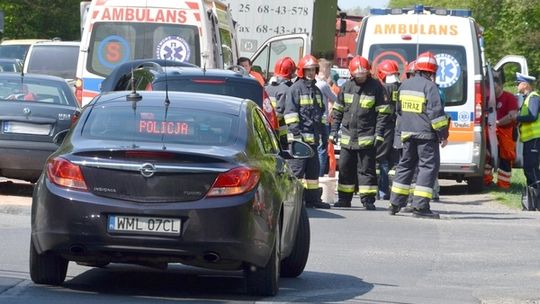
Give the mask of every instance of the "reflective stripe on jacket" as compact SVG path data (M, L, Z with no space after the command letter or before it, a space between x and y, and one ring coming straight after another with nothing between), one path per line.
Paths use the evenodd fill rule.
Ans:
M540 138L540 115L537 115L537 119L532 122L521 122L519 127L520 135L520 141L525 142L531 140L535 138ZM526 98L523 103L520 110L520 116L525 116L529 115L529 103L532 96L536 96L536 98L540 98L540 95L536 92L531 92Z

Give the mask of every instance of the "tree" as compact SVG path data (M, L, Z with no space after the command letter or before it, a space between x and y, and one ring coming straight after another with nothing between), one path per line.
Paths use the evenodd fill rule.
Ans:
M80 40L80 21L79 0L57 0L53 1L47 0L3 0L0 4L0 9L5 11L5 29L3 38L16 39L48 38L59 37L63 40Z

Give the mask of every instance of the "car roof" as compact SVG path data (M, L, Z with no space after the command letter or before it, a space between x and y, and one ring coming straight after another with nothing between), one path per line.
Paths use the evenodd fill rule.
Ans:
M234 79L240 79L244 80L258 84L257 80L251 77L240 72L230 70L216 69L207 69L188 67L167 67L161 74L156 75L156 79L164 77L166 72L167 77L209 77L223 78Z
M25 73L23 74L19 72L3 72L1 73L0 74L0 78L7 78L14 79L18 78L20 79L21 77L39 80L59 81L67 84L67 83L64 78L60 78L60 77L42 74Z
M37 42L51 41L52 40L44 39L11 39L9 40L3 40L0 44L3 45L30 45Z
M220 95L200 93L172 91L167 92L163 91L139 91L135 93L142 97L136 104L142 106L164 106L164 102L167 95L170 101L170 106L191 109L195 109L205 111L217 111L229 114L238 115L242 107L249 103L255 103L245 99L235 97ZM117 106L124 104L131 111L133 102L129 100L128 95L125 91L114 91L100 94L94 100L91 104L100 105L109 104Z
M38 46L80 46L80 41L56 41L52 40L54 41L40 41L36 42L32 45L33 47Z

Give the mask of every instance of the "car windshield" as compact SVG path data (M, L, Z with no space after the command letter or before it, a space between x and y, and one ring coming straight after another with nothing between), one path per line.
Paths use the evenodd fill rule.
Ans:
M79 52L79 46L75 45L71 46L67 45L43 45L35 44L32 48L31 52L29 55L27 66L27 73L33 73L44 74L56 76L66 79L75 79L75 77Z
M21 79L21 78L4 79L0 77L0 101L10 101L19 100L43 103L66 105L75 105L76 102L68 85L57 81L44 80L40 79L39 80L28 78Z
M94 42L89 46L88 55L89 59L86 68L91 72L101 76L106 76L118 65L130 60L146 58L152 58L172 60L200 65L199 30L196 26L187 25L152 23L96 22L93 26L91 42Z
M252 100L262 107L263 88L256 82L238 81L228 81L224 79L210 79L200 78L202 79L193 78L191 79L180 79L168 80L168 90L173 91L179 91L214 94L236 97ZM164 79L155 82L152 86L152 90L160 90L164 91L166 88L166 83Z
M15 61L4 61L0 59L0 72L19 72L20 70L20 65Z
M374 67L383 60L388 59L394 60L398 63L400 72L406 69L407 63L412 61L416 58L416 54L428 51L432 52L435 56L439 66L436 77L436 82L444 93L445 99L445 106L456 106L465 104L467 97L467 64L465 48L463 46L449 45L436 45L422 44L418 46L418 51L416 44L382 44L378 45L373 45L370 49L369 59L372 60Z
M165 117L165 106L137 106L135 114L130 106L120 105L98 105L92 109L83 127L82 135L87 138L105 140L143 142L163 142L163 144L177 144L223 146L230 145L236 137L235 132L238 121L238 116L216 112L182 108L170 106Z

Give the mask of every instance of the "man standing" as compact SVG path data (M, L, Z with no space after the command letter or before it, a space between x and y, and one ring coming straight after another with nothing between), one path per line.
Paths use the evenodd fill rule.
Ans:
M248 72L250 76L254 78L264 87L266 82L263 76L259 72L252 70L252 63L250 59L246 57L241 57L237 59L237 64L243 67Z
M286 94L284 116L288 129L287 134L289 142L293 140L300 140L310 145L313 151L317 151L318 146L323 125L323 117L325 110L323 102L322 94L315 84L315 77L318 73L319 65L317 59L311 55L306 55L299 61L297 74L299 78L289 89ZM305 159L293 159L289 161L290 166L296 177L304 180L304 196L307 207L329 209L330 205L321 201L322 192L319 188L318 180L320 164L318 154L315 153L311 158Z
M375 141L383 142L383 133L388 121L387 116L393 112L384 96L384 89L379 81L372 78L370 72L371 66L367 59L356 55L349 63L349 70L352 77L344 84L333 109L333 121L330 139L334 144L337 139L340 126L342 131L340 142L341 148L339 164L338 189L338 202L335 203L334 207L350 207L357 181L362 204L368 210L375 210L375 197L377 193L377 183L375 157L376 159Z
M513 132L515 124L513 118L516 116L518 108L518 103L516 97L512 94L503 90L502 85L498 78L494 78L494 87L496 102L496 132L498 143L499 166L497 172L497 186L503 189L510 189L510 183L512 164L516 156L516 144L513 138ZM486 162L484 182L487 185L491 184L493 177L491 164ZM493 159L491 155L490 160Z
M287 139L287 127L284 120L285 99L287 90L293 83L291 79L295 76L296 66L292 58L288 57L284 57L277 60L275 64L273 79L265 88L278 117L279 125L279 137L281 146L286 149L288 144Z
M376 146L378 169L378 176L379 198L383 200L388 200L390 196L389 187L389 170L393 168L399 157L397 155L397 150L393 148L396 120L395 109L395 105L397 101L397 92L400 85L399 70L397 62L388 59L382 61L377 67L378 77L385 89L385 96L392 110L392 115L387 115L388 121L383 135L384 140Z
M320 166L319 176L323 177L326 171L328 164L328 142L330 123L331 120L329 116L330 110L337 98L336 94L332 90L329 84L329 80L331 69L331 63L322 57L319 61L320 70L316 77L316 85L322 93L324 106L325 106L325 112L323 118L323 127L321 131L321 139L318 147L318 151Z
M437 86L433 80L438 67L437 62L433 54L428 51L419 55L415 64L415 75L403 82L399 88L397 110L401 116L400 124L401 138L403 145L403 150L401 158L396 170L396 174L391 190L389 213L394 216L406 203L411 189L411 183L417 167L418 172L412 200L413 215L417 217L439 218L439 214L432 212L429 203L432 197L434 182L438 175L440 164L439 142L443 148L447 144L448 130L448 119L444 112Z
M540 170L539 166L540 156L540 120L538 115L540 104L540 96L537 92L533 90L532 85L536 79L531 76L527 76L520 73L516 73L518 86L518 93L523 94L524 98L524 101L516 118L516 120L519 124L520 141L523 142L523 165L524 173L526 177L527 185L532 185L540 180Z

